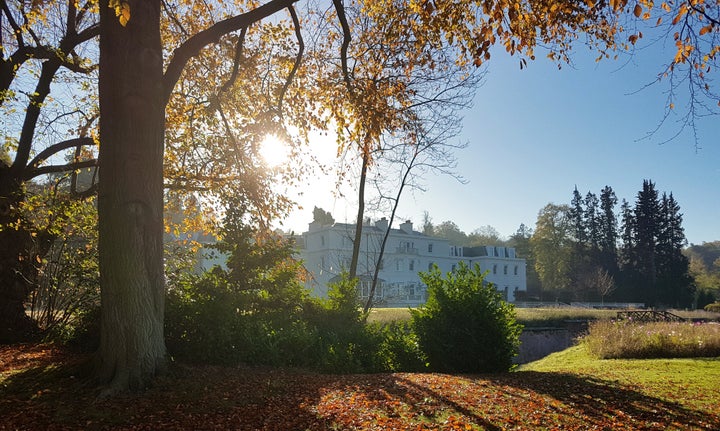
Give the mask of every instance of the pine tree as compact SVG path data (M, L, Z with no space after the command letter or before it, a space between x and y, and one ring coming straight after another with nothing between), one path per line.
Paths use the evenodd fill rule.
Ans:
M682 216L679 205L671 193L668 197L664 192L660 206L660 216L662 221L657 244L658 279L658 300L660 304L669 305L676 307L689 306L692 301L694 291L692 280L689 274L689 259L681 252L687 243L682 226Z
M573 196L570 207L569 215L572 233L576 242L580 244L585 244L587 240L587 232L585 224L585 217L584 201L576 186L573 192Z
M649 180L644 180L642 190L638 193L635 208L635 225L636 269L642 276L638 281L640 290L646 303L656 304L658 300L657 283L657 275L656 246L661 227L660 204L658 198L658 193L653 182Z
M615 206L618 201L616 195L610 186L606 186L601 190L600 201L600 212L598 217L599 233L600 264L612 277L616 277L618 272L618 254L617 245L618 231L617 218L615 214Z
M585 198L585 209L584 218L588 244L590 245L591 253L595 253L599 249L600 239L599 210L599 201L596 195L592 192L588 192Z

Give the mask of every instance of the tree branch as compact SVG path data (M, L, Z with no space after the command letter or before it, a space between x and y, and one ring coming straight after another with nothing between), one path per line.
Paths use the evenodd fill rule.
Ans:
M236 81L239 70L240 61L241 61L245 38L247 31L247 27L242 27L236 47L236 51L234 60L233 69L231 75L226 82L220 89L219 93L223 93L229 89L234 83Z
M72 148L77 148L85 146L95 145L95 141L89 137L80 137L60 142L52 145L39 153L27 166L31 169L36 169L44 161L61 151Z
M343 33L343 42L341 46L341 63L343 78L347 87L351 97L354 96L354 93L348 67L348 51L352 36L351 37L351 32L344 9L343 0L333 0L333 3L340 22Z
M97 159L92 159L79 162L75 162L62 165L49 165L27 170L23 177L23 181L27 181L38 176L46 174L55 173L68 172L74 170L98 166Z
M164 102L167 103L174 87L187 63L191 58L197 56L204 47L218 41L222 36L246 27L293 5L297 0L272 0L272 1L242 14L221 21L189 38L175 50L163 78L164 96Z
M278 111L282 114L283 109L282 108L283 100L288 89L296 73L300 66L304 52L304 42L301 31L298 17L294 7L290 6L288 9L294 25L296 37L299 45L297 55L291 71L286 80L280 93L278 101Z

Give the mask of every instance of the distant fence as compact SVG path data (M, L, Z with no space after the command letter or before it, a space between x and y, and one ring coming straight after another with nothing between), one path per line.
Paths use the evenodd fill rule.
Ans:
M562 302L554 302L546 301L548 302L538 301L519 301L514 303L515 307L520 308L571 308L570 304Z
M641 309L645 308L645 303L619 302L572 302L569 304L573 307L587 308L594 309Z
M620 311L616 314L618 319L639 322L684 322L686 319L676 315L667 311L643 310L635 310L631 311Z
M615 302L575 302L567 303L563 302L537 301L520 301L514 303L517 308L575 308L598 309L636 309L645 307L645 303Z

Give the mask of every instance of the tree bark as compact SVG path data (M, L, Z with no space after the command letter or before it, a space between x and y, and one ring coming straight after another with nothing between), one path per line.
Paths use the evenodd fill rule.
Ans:
M0 344L7 344L23 341L27 341L37 334L37 325L26 314L24 305L28 294L32 288L37 274L37 266L33 263L37 256L33 251L33 242L31 234L25 228L24 223L17 223L21 218L17 211L17 204L22 198L22 193L18 181L12 178L12 170L2 165L0 169Z
M365 188L369 158L369 153L363 150L361 173L358 191L358 210L356 220L356 226L353 244L353 248L349 272L349 278L352 279L356 278L362 234L364 214L365 196ZM369 271L368 267L365 271Z
M100 5L101 21L99 90L100 102L99 194L98 199L99 229L99 253L101 296L101 340L97 358L96 376L100 382L109 384L106 394L120 391L141 389L147 386L152 378L163 369L166 355L163 331L165 289L164 285L162 240L164 123L163 80L163 65L160 34L160 0L129 0L130 20L123 27L108 0L103 0Z

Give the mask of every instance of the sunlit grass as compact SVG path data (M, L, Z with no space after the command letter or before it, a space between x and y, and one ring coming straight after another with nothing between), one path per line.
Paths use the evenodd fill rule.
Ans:
M632 387L645 394L672 402L677 402L689 408L697 408L708 411L714 411L720 398L720 357L712 358L654 359L599 359L591 353L586 344L581 344L563 351L552 354L540 360L521 366L518 372L529 371L555 373L567 373L579 376L609 381Z
M397 321L406 321L411 319L409 308L405 307L406 308L375 308L370 311L368 318L368 322L372 322L385 323Z
M516 314L519 322L528 327L553 327L562 326L566 321L579 320L611 320L617 317L617 310L607 310L584 308L516 308ZM378 308L372 309L368 318L368 322L381 322L402 321L411 319L409 308ZM714 320L719 318L720 314L698 310L694 311L671 311L676 315L688 319L699 319Z

